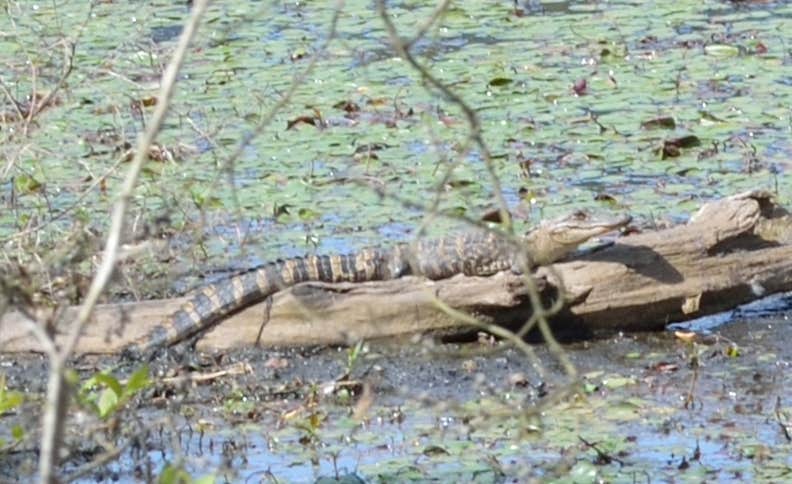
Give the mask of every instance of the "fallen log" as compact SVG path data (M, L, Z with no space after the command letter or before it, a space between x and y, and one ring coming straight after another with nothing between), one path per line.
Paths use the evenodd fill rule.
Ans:
M774 204L771 194L760 191L753 191L704 205L687 225L623 238L611 247L580 260L575 260L554 266L572 299L585 295L584 299L571 308L571 313L580 317L576 322L590 328L637 330L662 329L667 323L687 320L722 311L774 293L792 290L792 220L786 210Z
M533 276L546 301L563 293L568 305L552 320L555 327L585 331L603 329L631 331L662 329L666 324L728 309L765 295L792 290L792 221L786 211L776 205L769 193L756 191L705 204L687 225L620 238L614 245L538 270ZM303 283L232 315L198 341L198 348L226 348L256 344L271 346L342 344L363 338L368 339L440 330L459 329L465 325L439 309L436 300L470 312L484 321L510 325L521 324L531 316L523 276L507 273L486 278L460 276L435 282L411 276L391 281L360 283ZM148 331L185 301L181 299L100 305L80 340L78 352L113 352ZM0 319L0 351L41 351L22 315L11 312ZM75 311L69 308L57 320L69 322Z

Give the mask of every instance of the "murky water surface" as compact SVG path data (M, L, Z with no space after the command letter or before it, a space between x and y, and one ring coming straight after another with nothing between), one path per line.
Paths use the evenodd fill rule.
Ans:
M784 481L792 474L792 379L791 326L786 316L739 318L689 342L671 332L608 336L563 346L583 378L576 397L550 401L568 382L559 363L544 345L533 346L541 365L532 365L526 355L512 349L495 350L488 345L447 345L431 350L420 344L367 345L349 371L347 350L293 351L239 350L195 371L205 374L243 362L251 366L251 374L224 376L196 385L159 384L134 403L134 414L125 416L125 427L141 425L140 440L111 464L88 474L86 480L118 478L126 482L154 475L166 464L180 463L193 476L209 474L236 482L268 482L273 479L289 482L312 482L323 476L354 473L366 482L391 482L395 480L459 479L481 482L523 482L527 479L642 480L649 474L653 480ZM33 357L14 358L0 355L0 364L11 388L24 389L30 396L43 390L43 360ZM22 447L0 466L0 475L9 477L36 459ZM71 418L87 425L70 427L70 439L78 439L93 417L76 409ZM85 360L76 366L87 375L110 362ZM374 397L349 398L339 381L357 391ZM72 455L67 471L78 469L81 459ZM96 447L85 447L85 462L95 457ZM19 413L9 421L24 421L31 416ZM173 371L173 361L154 367Z
M308 482L353 472L367 482L424 481L524 482L528 480L622 481L786 481L792 478L791 328L786 316L749 310L694 324L702 334L693 343L669 333L614 336L564 346L584 380L576 396L550 401L567 382L555 357L542 344L534 347L542 366L515 350L496 350L476 344L428 350L413 341L390 347L370 346L350 364L349 350L239 351L194 367L202 375L247 361L253 373L217 377L195 384L158 383L133 399L113 427L85 408L72 409L65 473L85 471L81 481L150 481L168 468L234 482ZM130 231L141 237L162 236L169 245L133 259L110 297L161 297L270 259L316 251L342 251L414 237L427 212L404 205L440 202L429 233L440 234L460 225L454 213L476 218L494 206L493 184L479 148L464 149L469 131L463 115L391 52L383 25L368 1L346 1L326 50L335 2L238 2L214 2L182 74L168 121L160 135L161 155L148 163L132 203ZM684 221L701 202L754 187L775 190L782 205L791 206L792 4L785 2L684 1L670 2L457 2L411 51L477 111L506 200L521 227L577 208L628 211L640 222ZM185 2L154 0L138 2L9 2L0 21L0 56L6 93L0 99L0 240L7 244L22 229L36 227L34 250L66 243L82 224L101 237L125 167L124 156L150 115L159 77L188 12ZM34 473L36 414L45 379L43 359L2 355L0 369L9 389L26 395L21 407L9 405L11 394L0 397L0 451L0 480L25 480ZM64 38L75 44L74 66L52 105L27 125L16 117L32 93L53 91L64 68ZM231 154L258 126L316 54L319 59L291 100L233 160ZM405 37L429 17L431 6L389 1L397 26ZM118 458L89 471L80 467L121 444ZM85 361L76 365L85 379L114 361ZM373 401L332 386L345 372L355 394L371 389ZM159 361L154 370L180 366Z

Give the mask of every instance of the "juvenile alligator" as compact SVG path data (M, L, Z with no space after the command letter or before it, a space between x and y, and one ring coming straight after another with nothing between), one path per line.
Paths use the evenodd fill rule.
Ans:
M624 226L632 220L629 216L606 219L595 219L583 212L577 212L569 216L541 224L529 232L517 243L491 231L478 229L447 238L420 240L414 243L398 244L391 248L373 248L346 255L313 255L271 262L252 270L209 285L200 290L178 310L160 324L149 334L131 344L126 350L130 354L141 354L174 344L208 329L227 316L284 289L305 281L338 282L356 282L390 280L407 275L421 275L433 280L444 279L459 274L485 276L506 270L520 270L554 262L564 257L590 238Z

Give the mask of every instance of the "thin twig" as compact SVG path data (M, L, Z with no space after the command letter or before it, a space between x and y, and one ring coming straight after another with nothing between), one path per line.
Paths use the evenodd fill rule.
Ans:
M62 210L46 220L35 225L16 232L4 238L0 238L0 243L4 243L10 240L17 239L31 233L36 232L61 219L66 215L72 212L76 209L80 207L80 203L92 192L94 188L104 182L120 165L126 161L122 155L111 167L106 170L104 174L97 178L81 193L77 197L72 204Z
M99 298L110 279L115 267L128 204L133 194L140 173L150 147L159 132L170 104L177 75L183 62L189 45L197 29L209 0L196 0L193 5L192 13L185 26L172 57L163 75L162 84L157 103L149 125L138 141L136 152L118 195L118 199L114 206L103 259L93 279L87 295L82 305L62 347L55 358L50 359L50 366L46 400L42 421L41 453L39 461L39 481L47 484L55 482L66 409L68 405L69 393L64 378L67 360L78 342L84 326L90 317Z
M393 47L401 57L405 59L422 77L426 81L445 96L451 102L459 107L465 116L470 128L469 137L479 146L481 157L488 172L501 218L507 231L511 231L511 219L505 199L502 192L499 179L495 171L490 152L482 134L481 124L475 111L457 94L439 80L413 57L400 38L390 16L387 12L384 0L377 0L377 6L378 12L386 27Z
M263 116L253 131L244 137L235 150L225 161L223 169L228 177L228 183L232 190L232 202L239 212L240 205L234 187L234 165L248 147L272 122L281 109L288 105L294 95L315 68L319 60L336 37L338 22L343 9L344 1L338 0L328 31L327 37L311 58L307 66L293 77L288 89L269 110ZM308 307L300 306L306 318L316 318L317 314ZM212 181L213 186L216 180Z
M8 89L5 83L0 76L0 89L6 97L8 101L15 109L20 121L25 119L25 116L22 110L21 105L13 96Z
M420 40L439 19L446 11L452 0L441 0L436 8L424 23L420 25L412 39L404 42L405 49L408 49Z
M18 307L15 309L23 316L23 320L30 333L33 334L37 341L41 346L44 353L51 359L57 357L57 348L51 336L42 328L37 319L24 308Z
M300 72L294 76L288 89L262 118L253 131L244 137L235 150L226 160L223 168L229 179L229 184L232 189L233 202L235 206L240 207L234 188L235 183L233 176L235 163L254 140L263 133L266 128L271 124L275 117L290 101L299 88L313 71L321 56L325 52L336 35L337 27L344 1L338 0L331 22L328 35L324 42L313 56L307 66Z
M187 383L196 384L210 382L223 377L247 374L253 372L252 366L246 362L239 362L224 369L210 372L200 373L193 372L183 376L169 377L162 378L159 382L163 384L180 385Z
M64 482L73 482L86 476L91 473L96 471L103 466L115 460L132 445L132 439L127 439L125 443L119 447L113 448L106 451L86 464L80 467L75 471L65 477Z
M73 61L75 54L76 44L73 42L63 40L67 43L64 46L64 68L58 81L51 91L39 102L36 102L35 98L32 99L29 114L29 121L38 114L53 100L57 93L64 85L73 70ZM25 128L27 131L27 126Z
M452 103L458 106L464 114L469 125L470 131L468 139L474 141L479 148L480 154L488 173L502 222L507 233L512 234L513 230L512 222L497 174L494 167L490 152L484 139L481 124L476 113L461 97L435 77L413 57L409 50L409 44L402 41L390 16L387 11L384 0L377 0L377 6L378 12L386 27L392 45L399 55L403 58L431 85L438 90ZM526 263L526 267L522 268L526 275L526 285L528 294L534 313L526 328L537 324L551 351L559 360L570 377L576 378L576 370L558 342L553 335L547 320L547 315L552 313L543 307L535 282L529 275L529 268ZM435 21L447 6L442 3L429 20ZM452 163L445 177L450 177L450 172L457 165ZM428 30L430 23L421 28ZM419 31L419 36L424 34L424 31ZM429 217L435 216L430 213Z

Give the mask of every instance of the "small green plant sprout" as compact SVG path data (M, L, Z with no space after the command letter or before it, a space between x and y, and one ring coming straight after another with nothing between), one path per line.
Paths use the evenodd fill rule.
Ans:
M150 385L149 372L148 366L144 365L135 371L125 383L119 380L108 372L100 372L88 379L82 386L79 393L79 401L85 405L93 409L100 418L105 419L121 408L137 393Z

